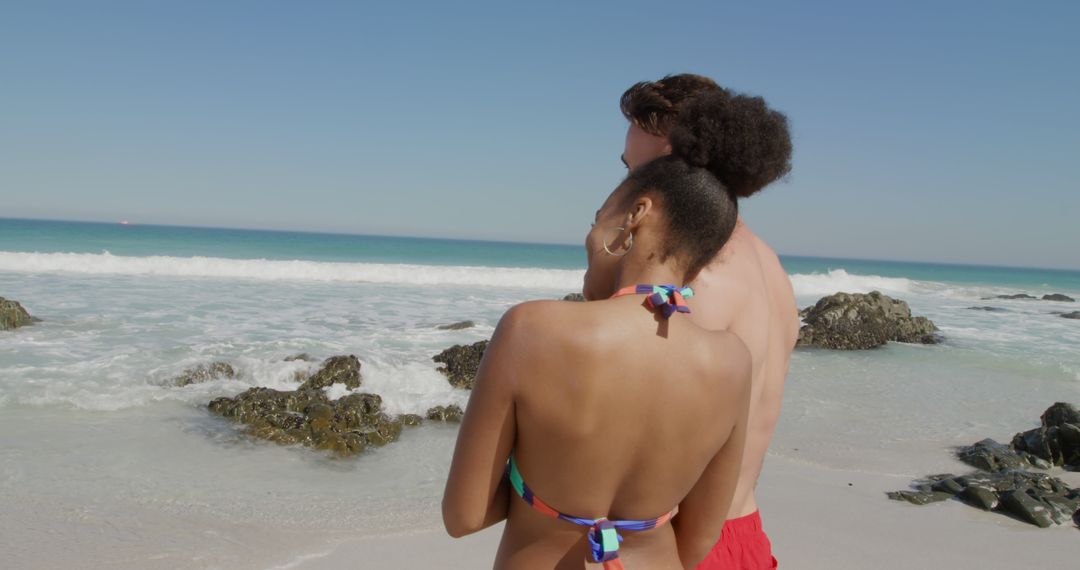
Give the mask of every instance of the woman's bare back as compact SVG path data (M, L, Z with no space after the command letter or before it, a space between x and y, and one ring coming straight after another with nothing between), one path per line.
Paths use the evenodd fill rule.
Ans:
M521 474L538 497L561 512L587 518L650 519L668 512L688 496L705 473L713 477L702 485L711 494L726 495L730 501L737 476L741 445L728 445L748 406L750 355L740 340L730 333L706 331L679 314L665 321L642 306L643 295L589 303L535 302L516 308L523 330L513 348L519 367L515 384L514 413L517 430L514 452ZM508 520L496 567L583 567L587 552L586 529L536 513L519 498L511 496ZM622 556L631 567L648 568L681 567L672 525L665 525L654 530L623 533ZM695 517L706 506L722 524L725 505L683 505L684 517Z

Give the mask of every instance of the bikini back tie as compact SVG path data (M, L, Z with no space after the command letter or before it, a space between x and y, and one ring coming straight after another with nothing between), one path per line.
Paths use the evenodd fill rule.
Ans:
M518 469L512 454L506 468L511 485L517 494L530 506L546 516L563 520L576 525L590 528L587 536L593 562L602 563L604 570L623 570L624 566L619 558L619 543L624 540L618 531L641 531L653 529L669 521L678 511L677 507L670 512L657 518L646 520L610 520L605 517L594 519L569 515L560 512L548 505L535 495L525 483Z

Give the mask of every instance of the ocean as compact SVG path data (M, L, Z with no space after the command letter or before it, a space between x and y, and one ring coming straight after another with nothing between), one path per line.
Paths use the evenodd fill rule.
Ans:
M353 353L362 360L363 390L379 393L389 413L421 413L435 404L465 404L468 394L450 387L430 358L447 346L488 338L503 312L516 303L537 298L556 299L580 289L586 259L582 247L370 236L0 219L0 296L19 301L43 322L0 334L0 513L1 549L19 559L18 542L44 532L56 537L59 551L134 552L155 536L177 552L205 552L205 567L243 567L260 547L267 551L338 533L391 533L437 524L439 500L456 431L452 425L428 424L405 432L400 442L342 461L311 450L251 441L205 409L208 401L256 386L294 388L294 372L317 365L283 358L303 351L319 358ZM1033 425L1053 401L1080 402L1080 322L1054 313L1080 310L1080 303L987 299L996 295L1061 293L1080 300L1080 272L782 256L802 308L831 293L879 291L902 300L940 326L946 342L933 346L889 345L879 350L847 353L799 349L792 359L782 416L770 454L831 468L915 476L957 468L949 449L990 436L1002 441ZM216 360L231 362L241 377L176 388L167 381L188 367ZM449 332L436 327L465 319L476 321L475 328Z

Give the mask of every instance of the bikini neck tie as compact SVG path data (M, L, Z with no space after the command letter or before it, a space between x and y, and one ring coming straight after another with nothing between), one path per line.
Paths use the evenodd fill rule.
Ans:
M676 312L689 314L690 310L686 303L686 299L693 297L694 293L690 286L679 287L672 285L656 285L640 284L635 286L630 286L620 290L614 294L611 298L632 294L647 294L646 304L650 309L659 310L664 318L668 318Z

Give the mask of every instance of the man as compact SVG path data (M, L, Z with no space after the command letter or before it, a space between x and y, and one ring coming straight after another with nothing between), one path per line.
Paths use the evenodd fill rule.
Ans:
M703 328L731 331L740 337L750 350L752 358L752 387L746 445L734 498L721 538L698 568L763 569L776 567L769 541L762 529L754 490L768 446L779 416L785 378L799 327L799 318L790 281L775 252L748 228L740 217L733 235L710 265L703 270L692 284L694 291L692 316ZM764 106L764 101L732 95L707 77L683 74L634 85L622 95L621 108L629 123L622 161L630 170L672 151L669 137L675 128L679 115L696 97L706 93L720 93ZM769 109L770 122L762 126L769 131L771 150L789 169L790 141L784 116ZM719 120L715 117L691 117L702 120ZM755 188L739 197L746 197L761 188Z

